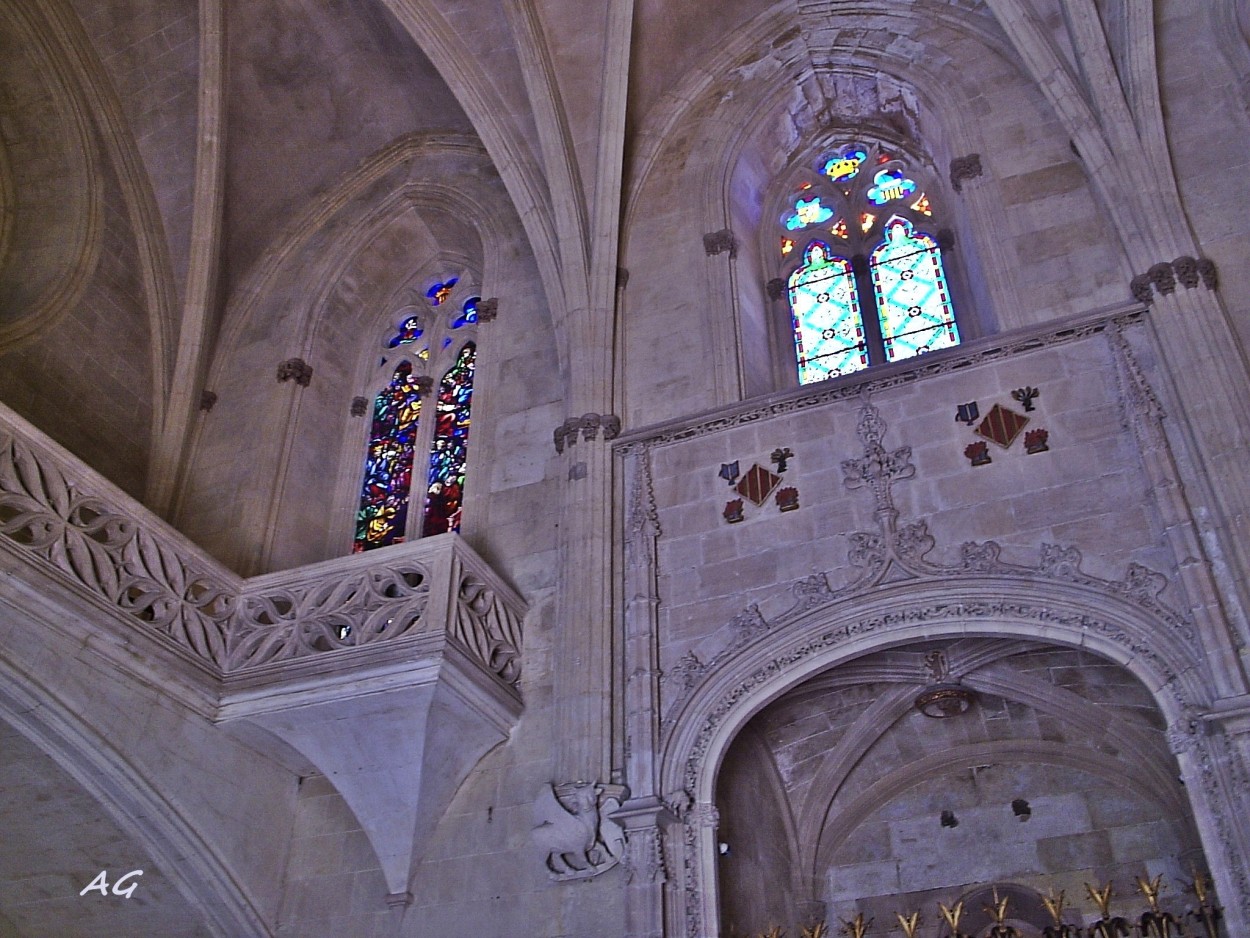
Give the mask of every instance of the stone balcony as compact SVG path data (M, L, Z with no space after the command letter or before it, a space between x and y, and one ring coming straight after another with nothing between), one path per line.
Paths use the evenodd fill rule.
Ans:
M337 787L370 837L395 902L406 902L408 881L426 840L456 789L483 754L505 739L520 715L521 629L525 602L456 535L450 534L248 579L240 578L8 409L0 405L0 561L7 575L0 596L8 610L40 609L43 621L55 621L103 649L122 678L157 683L173 699L300 773L321 772Z

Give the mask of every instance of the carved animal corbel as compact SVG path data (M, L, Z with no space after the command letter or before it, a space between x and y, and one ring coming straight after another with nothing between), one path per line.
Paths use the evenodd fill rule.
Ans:
M561 881L591 878L620 863L625 847L624 830L610 816L621 807L619 786L606 786L590 782L578 781L557 786L545 785L534 803L534 826L532 833L535 844L546 853L545 863L553 879Z

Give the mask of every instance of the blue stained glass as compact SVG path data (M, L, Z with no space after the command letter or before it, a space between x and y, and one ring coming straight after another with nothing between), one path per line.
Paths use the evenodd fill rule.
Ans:
M401 345L413 343L424 334L424 330L418 316L413 315L407 318L399 325L397 333L387 343L387 348L395 348Z
M414 454L414 444L421 404L420 396L410 362L404 361L397 367L391 381L376 397L359 510L357 514L353 553L404 541Z
M881 170L874 178L874 184L867 192L868 199L875 205L883 205L887 202L905 198L916 191L917 184L898 170Z
M834 256L826 243L814 240L805 251L803 266L794 271L789 280L789 297L793 320L800 383L805 384L855 372L868 366L868 355L857 290L850 262L845 258Z
M436 282L426 291L426 296L434 307L442 304L451 294L453 289L458 282L458 278L450 278L444 282Z
M870 267L878 308L886 358L890 362L958 344L960 340L938 245L931 236L915 230L909 221L896 216L886 224L884 239L872 253Z
M786 228L790 230L797 230L826 221L834 216L833 210L822 205L819 196L808 200L798 199L795 204L795 213L787 218L785 222Z
M444 375L439 387L437 404L435 434L429 467L427 498L424 514L422 536L428 536L459 530L465 479L465 472L475 361L475 345L470 342L462 348L454 364Z
M456 329L471 324L476 324L478 321L478 304L482 298L474 296L467 299L463 305L461 314L451 323L451 328Z

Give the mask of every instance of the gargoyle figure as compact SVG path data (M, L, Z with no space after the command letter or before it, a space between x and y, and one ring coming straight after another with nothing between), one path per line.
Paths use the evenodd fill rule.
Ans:
M600 803L603 787L595 783L577 782L560 786L563 797L559 797L553 785L544 786L534 804L534 819L533 838L537 846L547 853L546 864L553 877L560 880L589 878L617 865L623 855L625 842L622 828L609 817L621 806L615 797L607 797Z

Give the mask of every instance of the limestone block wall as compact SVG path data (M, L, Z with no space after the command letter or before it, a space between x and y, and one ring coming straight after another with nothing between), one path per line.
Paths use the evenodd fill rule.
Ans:
M1013 561L1034 566L1044 544L1072 545L1083 551L1085 572L1110 580L1122 578L1129 563L1139 563L1172 578L1177 564L1164 545L1132 433L1127 428L1112 356L1103 334L1059 342L1038 341L1020 354L928 374L923 379L864 384L887 429L882 443L888 452L908 446L915 475L895 484L892 491L900 525L923 521L937 545L928 559L953 563L963 542L994 540ZM706 663L734 640L734 619L759 603L765 617L784 611L789 588L805 578L822 575L833 590L851 582L859 571L847 560L856 532L874 532L876 504L868 488L847 489L843 461L861 458L865 449L857 434L863 404L856 386L765 402L741 414L656 432L651 455L659 528L658 556L662 668L669 672L689 651ZM964 449L984 438L955 419L957 405L977 401L982 420L997 403L1030 420L1024 430L1047 429L1049 450L1027 454L1022 433L1007 449L989 441L990 464L973 466ZM742 476L754 465L776 472L769 455L781 446L794 452L776 487L798 489L799 509L780 512L774 493L759 507L744 499L742 522L728 523L723 514L728 503L742 497L717 475L723 464L737 462ZM1013 390L1029 386L1040 390L1030 413L1012 398ZM1163 600L1183 609L1187 601L1173 583Z

